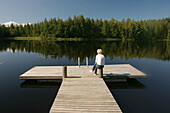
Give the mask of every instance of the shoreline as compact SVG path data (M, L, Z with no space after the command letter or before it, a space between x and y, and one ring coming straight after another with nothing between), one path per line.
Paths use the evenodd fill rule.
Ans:
M34 37L11 37L7 38L3 38L3 39L16 40L34 40L41 41L39 40L53 41L88 41L92 40L99 41L115 41L130 40L135 40L133 39L125 39L111 38L97 38L93 39L95 38L90 39L82 38L48 38Z
M133 41L136 39L127 39L129 38L125 39L111 38L93 38L89 39L85 38L48 38L34 37L10 37L6 38L2 38L0 39L7 40L18 40L23 41L21 40L26 41L32 40L33 42L33 40L36 41L125 41L123 40L129 41ZM149 40L161 41L170 41L170 39L151 39ZM144 39L146 38L142 39L139 40L147 40L149 39Z

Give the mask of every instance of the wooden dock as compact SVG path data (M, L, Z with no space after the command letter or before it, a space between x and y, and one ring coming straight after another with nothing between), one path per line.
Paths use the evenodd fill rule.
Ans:
M121 110L118 105L114 98L110 92L102 78L90 77L88 78L84 77L86 78L81 77L83 78L65 78L62 83L58 93L55 99L51 108L50 113L61 113L59 112L76 113L94 112L107 113L111 112L114 113L121 113Z
M36 66L26 72L24 74L20 75L20 79L26 79L24 80L29 79L46 79L44 80L51 79L62 79L62 66Z
M37 66L28 71L20 76L20 79L26 79L24 80L30 79L51 80L58 80L56 79L62 80L62 84L61 85L58 93L49 112L52 113L66 112L69 113L78 113L97 112L101 113L105 112L109 113L120 113L122 112L119 106L107 87L104 81L105 80L116 79L137 78L142 78L146 77L146 74L138 70L132 66L128 64L118 64L116 65L105 65L104 69L103 70L103 78L101 78L88 71L93 68L92 67L92 66L87 67L85 66L77 67L79 66L67 66L67 78L63 78L63 66ZM39 87L36 83L32 87ZM27 84L23 84L23 87L27 87Z
M115 65L105 65L104 69L103 70L103 78L108 80L109 79L115 78L119 79L126 78L145 78L146 76L147 75L138 70L129 64L117 64ZM62 79L62 70L63 66L36 66L34 67L20 76L20 79ZM92 66L80 66L82 67L74 66L67 66L67 76L70 77L81 77L82 75L88 77L92 75L94 74L92 73L90 73L89 70L92 69Z

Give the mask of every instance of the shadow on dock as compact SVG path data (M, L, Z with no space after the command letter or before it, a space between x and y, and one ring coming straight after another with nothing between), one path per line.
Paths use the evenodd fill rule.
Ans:
M26 80L20 84L20 87L23 88L59 88L61 84L62 80Z
M70 77L66 77L69 78L81 78L81 76L68 76Z
M122 76L127 76L131 74L129 73L119 74L111 73L107 73L109 74L105 74L103 75L110 76L117 76L121 77Z
M145 85L139 82L138 80L134 79L130 78L132 79L127 79L127 82L106 82L107 85L109 89L145 89Z

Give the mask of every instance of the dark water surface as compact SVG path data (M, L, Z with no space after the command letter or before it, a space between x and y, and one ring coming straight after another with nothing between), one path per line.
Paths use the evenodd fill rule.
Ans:
M108 86L118 103L124 113L170 113L170 109L169 105L170 99L170 61L169 63L170 55L170 42L146 41L116 41L104 42L100 41L66 42L34 41L22 41L4 40L0 40L0 113L47 113L50 109L51 106L61 84L56 82L29 81L19 80L19 75L30 69L35 66L40 65L52 66L71 65L77 65L77 57L81 57L81 64L85 66L85 57L89 57L89 64L93 64L96 53L96 48L102 48L105 56L106 56L106 64L121 64L127 63L132 65L148 75L148 77L144 79L130 80L125 83L107 83Z

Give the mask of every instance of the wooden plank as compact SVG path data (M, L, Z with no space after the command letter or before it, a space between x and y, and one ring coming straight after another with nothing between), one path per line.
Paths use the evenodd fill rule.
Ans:
M110 78L112 77L117 78L115 77L120 78L145 78L147 75L144 73L140 71L131 65L129 64L117 64L115 65L106 65L104 69L104 78Z
M121 113L121 110L116 102L114 98L110 92L102 78L98 78L94 77L85 78L81 77L83 78L65 78L62 83L60 87L59 91L56 97L50 110L50 113L61 112L69 112L69 113L73 112L77 113L86 112L112 112Z
M105 65L104 69L103 70L103 77L105 80L112 79L119 81L119 79L134 78L145 78L146 76L146 74L138 70L129 64L117 64L115 65ZM37 66L33 68L26 72L20 76L20 79L62 79L62 73L63 67L61 66ZM88 71L92 69L92 66L86 67L88 66L81 66L80 68L77 66L67 66L67 76L71 78L81 78L79 77L87 78L92 77L93 73L91 73ZM98 77L97 75L96 77Z
M62 66L36 66L34 67L20 76L20 79L62 79Z

